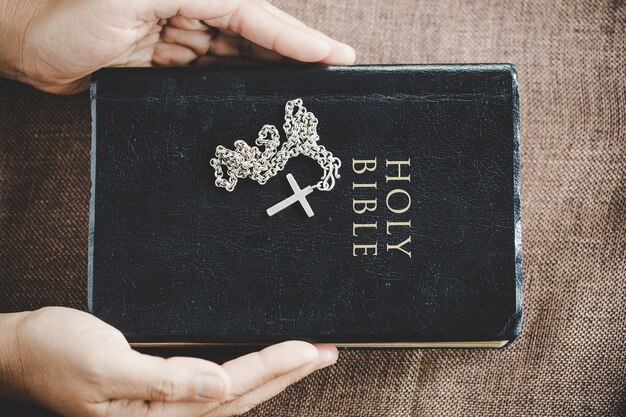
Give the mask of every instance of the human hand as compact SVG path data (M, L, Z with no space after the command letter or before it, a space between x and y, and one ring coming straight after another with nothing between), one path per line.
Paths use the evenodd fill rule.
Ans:
M206 54L222 57L241 58L263 61L274 61L289 58L306 62L318 62L326 64L353 64L355 57L352 48L308 27L298 20L273 6L265 0L25 0L0 0L0 75L21 80L45 91L60 93L72 93L88 88L88 75L102 67L121 66L185 65Z
M292 341L271 346L261 351L240 357L220 365L197 358L174 357L167 359L146 355L132 350L119 331L89 314L68 308L50 307L33 312L0 315L0 394L15 397L38 404L68 417L100 416L113 417L157 416L161 417L228 416L241 414L260 403L276 395L288 386L318 369L333 364L337 358L337 349L331 345L312 345L304 342Z

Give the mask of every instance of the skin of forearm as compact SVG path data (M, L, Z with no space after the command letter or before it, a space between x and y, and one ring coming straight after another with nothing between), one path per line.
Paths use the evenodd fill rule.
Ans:
M19 347L18 332L19 325L22 321L29 313L27 312L15 313L0 314L0 397L24 400L29 400L24 378L25 374L24 365Z
M24 58L25 56L25 40L30 26L36 18L38 12L47 6L48 0L0 0L0 76L24 81L28 78L25 72Z

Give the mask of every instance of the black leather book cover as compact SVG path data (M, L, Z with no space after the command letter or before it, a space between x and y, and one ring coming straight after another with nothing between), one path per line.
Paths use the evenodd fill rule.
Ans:
M271 343L293 338L355 346L501 346L518 336L522 321L522 286L520 224L518 87L514 66L502 65L370 66L336 67L311 66L234 68L105 69L94 76L91 89L93 126L89 266L89 304L91 312L123 331L134 343ZM232 150L237 139L254 146L260 129L267 124L275 125L280 135L279 149L284 142L285 104L297 98L317 120L317 142L342 162L333 190L315 190L269 217L267 210L302 189L318 183L324 171L316 161L304 155L291 158L262 185L249 178L240 178L232 192L216 186L214 167L210 162L219 146Z

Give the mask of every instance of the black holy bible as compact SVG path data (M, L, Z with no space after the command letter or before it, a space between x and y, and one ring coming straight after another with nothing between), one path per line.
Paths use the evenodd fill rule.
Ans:
M266 344L291 339L336 343L341 346L438 347L502 347L518 336L522 321L522 284L520 222L518 90L515 69L510 65L406 65L396 66L107 69L95 74L91 88L93 126L89 261L89 306L92 313L120 329L135 345L170 344Z

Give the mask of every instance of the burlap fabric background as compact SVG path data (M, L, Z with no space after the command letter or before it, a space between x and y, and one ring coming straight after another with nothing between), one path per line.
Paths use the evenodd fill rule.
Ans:
M356 46L359 63L416 63L511 62L518 66L521 87L523 231L526 321L519 342L504 350L343 351L338 365L314 375L251 413L260 416L396 416L591 415L614 416L626 414L626 103L626 1L417 1L315 0L296 2L281 0L275 3L312 25ZM90 130L89 97L59 97L43 94L16 83L0 81L0 311L14 311L56 304L86 309L86 287ZM13 406L7 415L30 415L33 410Z

